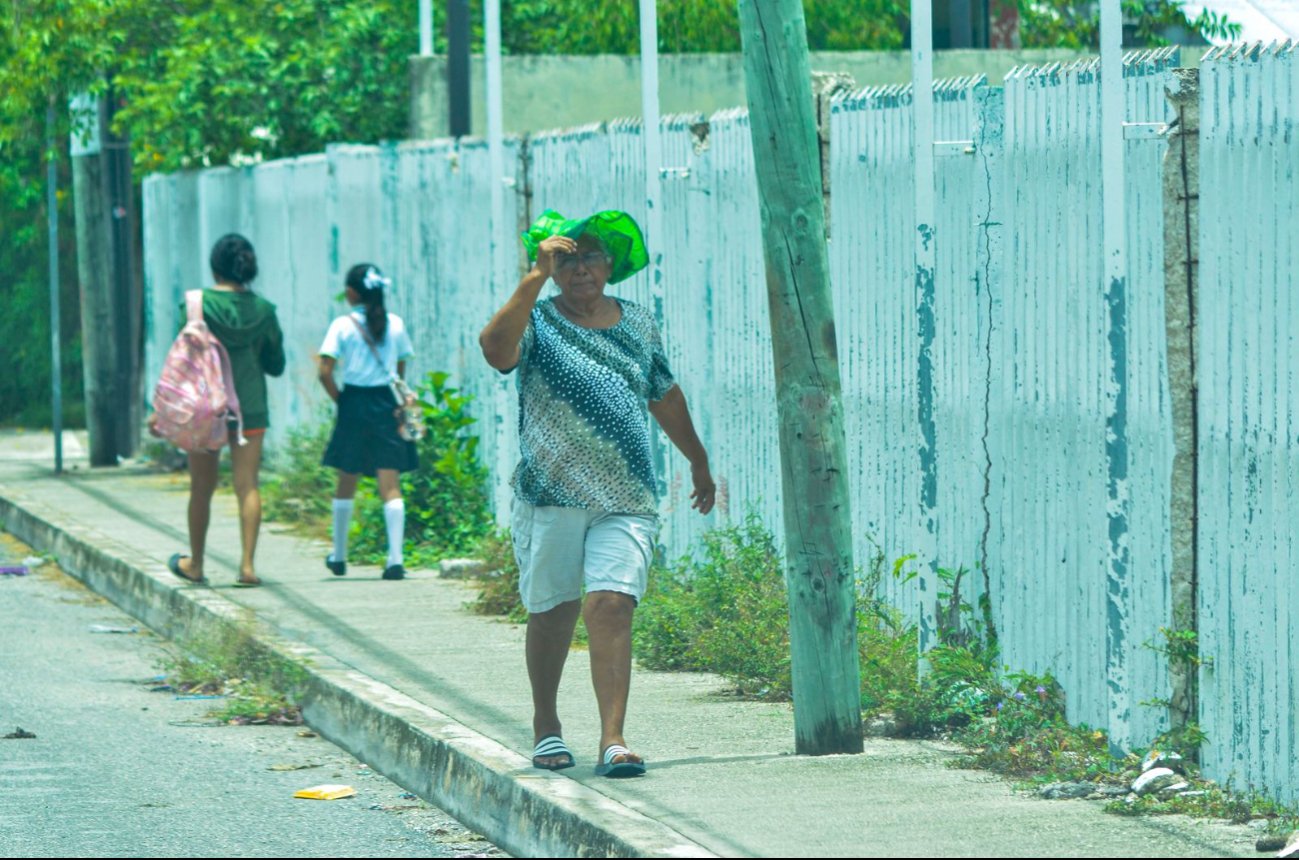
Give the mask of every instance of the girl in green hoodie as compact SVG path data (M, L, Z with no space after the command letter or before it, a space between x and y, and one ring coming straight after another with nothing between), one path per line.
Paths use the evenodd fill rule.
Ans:
M285 368L283 337L274 305L247 287L257 274L256 254L250 242L240 234L228 234L217 241L209 257L215 285L203 290L203 320L229 353L234 382L242 413L245 444L231 443L233 481L240 511L242 555L237 586L249 587L262 584L255 573L254 556L261 520L259 477L263 438L269 423L266 376L280 376ZM189 460L191 483L188 518L191 555L173 555L168 565L176 575L194 582L204 582L204 554L212 497L218 481L219 451L190 453Z

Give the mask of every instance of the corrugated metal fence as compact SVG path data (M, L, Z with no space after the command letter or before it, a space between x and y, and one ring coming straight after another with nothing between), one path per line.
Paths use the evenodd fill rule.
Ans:
M1166 659L1151 647L1169 621L1171 427L1164 354L1162 136L1133 136L1126 145L1128 261L1127 370L1131 562L1121 685L1107 675L1107 325L1102 260L1098 67L1093 63L1018 69L997 89L974 77L935 86L937 241L932 387L938 475L936 558L916 562L963 570L966 600L987 593L1007 665L1056 674L1067 692L1070 716L1142 743L1167 727L1164 709L1124 705L1114 727L1110 697L1130 703L1169 695ZM1294 796L1295 654L1288 619L1299 607L1299 588L1288 585L1290 546L1299 507L1292 502L1293 316L1299 309L1287 290L1299 224L1298 63L1291 52L1213 55L1204 62L1204 139L1202 294L1215 314L1201 317L1201 631L1214 668L1202 674L1209 771ZM350 263L372 259L395 274L394 305L417 339L416 370L443 369L477 398L483 458L492 470L497 511L507 511L517 415L512 379L492 372L479 357L476 333L515 286L519 260L492 261L487 147L467 141L331 147L326 154L252 167L148 178L145 185L148 375L153 376L174 331L181 289L206 283L206 250L221 233L238 229L254 239L264 268L257 286L279 305L289 344L290 372L273 388L274 443L294 424L317 419L324 404L311 364ZM662 321L671 359L711 455L720 490L718 512L705 520L689 511L689 469L664 445L664 538L671 555L685 552L700 528L756 510L778 535L783 533L771 351L756 188L746 111L664 119L663 222ZM831 254L859 566L879 553L890 560L926 545L921 532L911 88L885 86L839 96L830 117ZM571 215L615 207L645 216L643 141L639 122L625 121L506 141L513 176L506 223L521 227L546 207ZM1161 51L1131 55L1124 66L1128 121L1147 125L1171 119L1162 91L1177 54ZM896 605L921 614L915 582L882 585ZM619 287L619 295L650 303L651 285L645 273ZM517 249L514 230L495 240Z
M1299 586L1294 579L1299 553L1299 445L1299 297L1295 296L1299 237L1299 51L1292 45L1282 48L1238 47L1211 52L1201 66L1199 311L1197 315L1198 416L1199 628L1202 654L1212 661L1201 670L1201 721L1210 741L1204 752L1206 769L1239 785L1267 786L1292 801L1299 800L1299 753L1295 719L1299 708L1299 624Z
M1170 613L1168 593L1170 434L1168 399L1160 387L1164 367L1162 161L1164 142L1159 138L1130 140L1125 154L1129 269L1127 275L1129 492L1132 498L1128 616L1124 639L1127 689L1117 690L1107 668L1106 641L1109 533L1106 429L1110 350L1101 229L1100 92L1098 62L1016 72L1007 79L1001 195L991 220L1002 221L1005 242L1000 282L993 285L990 343L992 375L988 432L990 459L988 569L996 574L992 597L1006 663L1033 671L1053 671L1069 693L1071 718L1110 729L1109 696L1138 690L1137 699L1167 698L1167 678L1160 655L1142 644L1156 640ZM1166 74L1175 64L1164 54L1131 57L1125 65L1127 122L1157 123L1171 118L1162 93ZM1159 710L1132 707L1133 737L1150 737L1161 726Z

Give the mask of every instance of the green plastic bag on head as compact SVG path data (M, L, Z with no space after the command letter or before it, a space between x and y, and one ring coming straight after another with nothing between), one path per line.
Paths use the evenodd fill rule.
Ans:
M521 235L530 262L535 262L539 243L552 236L562 235L575 240L582 235L589 234L601 240L613 258L612 269L608 283L614 284L626 279L647 266L649 261L642 233L634 219L625 212L614 210L602 211L583 219L566 219L553 209L548 209Z

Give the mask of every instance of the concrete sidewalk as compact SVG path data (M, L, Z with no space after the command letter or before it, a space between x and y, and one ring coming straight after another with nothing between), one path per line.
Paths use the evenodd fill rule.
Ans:
M436 803L517 856L1132 856L1252 856L1253 831L1216 822L1126 818L1105 814L1097 802L1042 800L1013 791L1008 782L986 773L948 768L949 749L937 743L868 740L863 756L794 757L792 714L788 706L735 700L713 676L638 671L634 676L627 739L650 762L648 777L614 782L593 776L599 732L585 652L573 651L560 695L566 735L579 766L555 775L530 768L530 700L523 658L523 628L466 612L474 588L416 569L405 582L382 582L377 568L351 567L346 578L332 577L322 564L326 545L264 528L257 558L263 589L233 590L239 547L232 497L219 496L214 506L208 588L183 584L165 569L166 558L186 548L187 479L135 469L80 470L55 479L47 466L0 457L0 526L43 551L53 551L66 570L168 636L217 620L257 619L271 647L308 661L313 678L303 707L310 725L398 783Z

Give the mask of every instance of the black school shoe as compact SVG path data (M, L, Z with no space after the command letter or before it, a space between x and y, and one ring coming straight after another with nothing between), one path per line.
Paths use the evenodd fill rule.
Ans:
M387 567L382 575L383 580L401 580L405 578L405 571L403 565L397 564Z
M346 573L347 566L345 561L335 561L331 553L325 560L326 567L336 576L344 576Z

